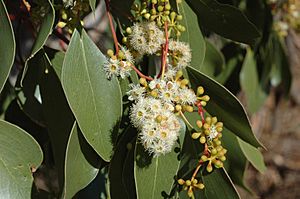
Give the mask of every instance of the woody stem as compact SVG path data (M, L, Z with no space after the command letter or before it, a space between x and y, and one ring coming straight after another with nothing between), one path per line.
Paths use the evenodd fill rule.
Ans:
M116 51L116 53L117 55L119 51L118 42L114 26L112 18L110 11L109 2L109 0L105 0L106 8L106 13L109 20L109 23L113 38Z

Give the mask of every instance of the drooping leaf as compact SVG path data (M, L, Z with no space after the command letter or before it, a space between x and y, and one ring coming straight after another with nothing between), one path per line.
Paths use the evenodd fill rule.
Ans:
M186 0L189 5L198 16L201 25L210 30L224 37L232 40L249 44L253 44L260 34L256 28L246 17L241 11L234 7L229 5L219 3L215 0Z
M218 74L222 73L221 72L224 68L225 62L223 54L217 49L207 40L205 40L206 45L206 49L204 61L200 68L197 69L212 78L215 78Z
M253 52L249 49L248 48L247 53L240 74L240 82L242 89L245 93L247 102L248 110L252 113L256 112L260 107L263 103L266 97L265 92L264 94L259 84L258 77L258 75L256 67L256 63L253 56Z
M191 65L197 69L200 69L204 59L206 51L206 46L205 41L202 35L202 33L199 26L197 16L187 4L184 0L182 4L180 4L179 10L181 14L183 17L183 25L185 26L186 30L182 35L181 37L182 41L186 42L190 45L192 52L192 58Z
M267 169L264 163L263 155L262 154L258 149L254 147L242 140L238 138L238 142L240 146L240 147L244 154L250 162L256 169L262 173L264 173L266 170Z
M96 0L89 0L89 4L93 12L95 11L96 5Z
M2 90L8 77L14 60L15 54L15 40L11 23L4 3L3 0L1 0L0 3L0 36L1 40L0 45L0 64L1 62L0 71L0 94Z
M220 121L224 122L225 127L231 131L245 141L256 147L262 146L261 145L253 133L247 116L245 111L243 107L235 96L223 86L218 83L212 79L198 71L192 68L188 67L187 70L193 89L196 90L198 86L202 85L205 89L205 93L210 96L210 100L207 104L206 108L208 112L212 115L217 116Z
M103 163L96 153L88 144L84 139L75 121L72 129L68 143L66 152L65 167L65 184L63 194L63 198L67 199L71 198L80 190L87 186L97 175L101 166Z
M47 125L48 133L49 137L51 141L51 145L53 152L53 156L55 164L55 168L57 169L59 182L60 190L62 190L64 182L64 175L65 153L70 133L74 123L75 119L69 107L65 96L59 79L50 63L48 61L40 63L43 68L44 72L41 79L39 83L42 101L42 108ZM44 57L47 56L44 52ZM62 66L62 61L60 66Z
M148 153L144 149L142 145L137 143L136 148L135 171L136 189L138 198L152 198L154 199L163 198L164 195L169 194L170 191L174 182L174 177L176 174L178 166L177 154L173 151L165 155L162 155L158 157L150 157Z
M114 152L114 154L111 160L109 168L110 191L110 196L113 198L126 198L130 199L132 198L136 198L135 193L134 175L133 168L126 167L130 165L126 165L134 163L126 162L126 159L134 149L132 147L133 143L130 143L137 134L137 130L130 126L125 131L121 137ZM122 177L126 174L132 174L124 178ZM130 184L129 182L131 182L132 187L126 186Z
M104 160L109 160L112 150L112 146L111 138L115 128L120 120L122 111L121 94L120 87L117 80L114 78L108 80L102 67L105 60L104 56L93 42L92 42L84 30L81 38L77 29L73 34L64 60L61 79L64 91L70 106L74 114L79 126L88 142Z
M23 130L16 126L7 122L0 120L0 152L0 194L2 198L10 199L21 198L30 198L33 179L31 169L36 170L42 162L43 157L41 148L35 140L27 133Z
M237 136L236 136L231 132L225 128L223 130L222 142L224 146L227 150L226 157L226 161L224 162L225 168L233 182L233 183L242 187L249 192L249 188L245 185L244 179L244 175L247 165L247 160L239 144Z
M213 172L206 175L204 174L202 177L205 187L205 194L208 199L240 199L240 197L238 193L228 175L225 170L226 169L220 168L222 169L214 169L214 171Z
M42 49L52 31L52 28L54 23L55 15L55 11L51 1L50 0L46 0L47 8L49 9L43 19L42 23L39 28L35 41L31 50L31 51L30 55L26 61L23 71L21 82L24 78L26 74L28 67L28 63L30 60L30 59L34 57L34 55Z

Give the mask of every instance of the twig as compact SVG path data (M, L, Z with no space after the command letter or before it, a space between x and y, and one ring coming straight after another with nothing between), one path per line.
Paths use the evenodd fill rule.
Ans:
M116 51L116 53L117 55L119 51L118 42L114 26L112 18L110 11L109 2L109 0L105 0L106 8L106 13L109 20L110 27L113 37L115 47Z

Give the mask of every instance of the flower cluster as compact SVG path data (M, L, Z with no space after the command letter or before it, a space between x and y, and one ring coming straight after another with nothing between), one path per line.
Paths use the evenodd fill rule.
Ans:
M274 20L274 27L275 31L277 31L280 36L284 37L288 35L288 28L292 28L298 32L300 31L300 2L296 0L289 0L284 3L278 2L275 0L273 0L269 2L273 10Z
M185 111L193 112L193 108L192 105L197 101L197 97L193 90L188 88L186 79L181 79L182 75L182 71L176 73L172 80L154 79L148 83L145 79L141 78L139 85L131 85L131 89L128 93L128 100L136 101L131 110L130 118L135 127L137 127L140 131L140 139L147 151L155 156L167 153L171 151L174 144L178 137L179 131L181 127L177 114L178 112Z
M110 78L113 76L119 76L124 79L124 78L129 76L132 69L132 66L134 62L134 60L129 50L124 47L120 47L122 48L119 50L117 57L112 50L108 50L107 55L108 53L109 59L108 57L104 65L104 69L108 78Z

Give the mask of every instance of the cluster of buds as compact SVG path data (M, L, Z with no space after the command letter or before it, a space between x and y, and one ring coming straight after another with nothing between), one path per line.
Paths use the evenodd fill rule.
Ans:
M132 9L136 20L146 20L151 22L155 22L155 23L158 27L162 27L166 22L169 24L170 30L170 34L174 29L174 33L177 35L175 36L180 36L182 31L183 32L186 30L184 26L180 24L180 20L181 21L183 17L179 14L174 11L172 11L171 6L169 0L153 0L149 1L147 0L143 0L141 4L136 4L138 3L133 4ZM180 1L177 2L180 3Z
M296 0L289 0L284 3L283 4L279 2L275 1L270 2L270 4L273 10L274 20L274 28L275 30L280 36L285 37L288 35L288 28L292 28L298 32L300 32L300 2Z
M205 145L208 148L202 153L204 154L200 157L203 163L208 162L206 169L210 173L213 169L212 165L213 165L217 168L219 168L223 167L223 163L226 159L225 155L227 151L227 150L222 147L221 137L222 137L223 124L222 122L218 122L216 117L212 117L208 116L205 119L204 123L198 119L196 123L199 130L198 131L193 133L192 136L193 139L199 140L200 143Z
M75 0L73 1L64 1L64 4L62 8L60 7L58 7L60 11L60 17L58 25L58 27L62 28L67 27L68 30L70 34L72 33L74 29L78 26L78 23L81 23L82 26L83 24L82 18L90 12L89 0Z
M193 197L194 196L194 192L192 191L199 189L201 190L204 189L204 184L200 182L198 182L198 180L194 178L195 179L187 180L180 179L176 182L178 182L178 184L183 186L183 190L187 191L187 193L189 197Z

